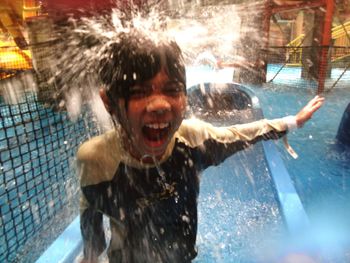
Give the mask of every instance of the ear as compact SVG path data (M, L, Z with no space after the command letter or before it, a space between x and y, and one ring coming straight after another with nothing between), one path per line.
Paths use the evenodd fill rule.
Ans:
M102 100L107 111L108 112L111 114L112 112L112 108L113 108L109 98L108 97L106 93L106 90L104 88L100 88L99 93L100 96Z

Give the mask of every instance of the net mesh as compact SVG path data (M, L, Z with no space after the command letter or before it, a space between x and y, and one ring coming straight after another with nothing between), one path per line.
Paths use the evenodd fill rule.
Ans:
M344 88L348 87L348 82L350 79L349 65L350 66L350 47L334 47L328 48L324 47L327 51L329 59L328 65L322 69L320 65L314 63L311 57L314 54L318 55L321 52L322 48L308 47L299 48L291 47L270 47L267 58L267 83L271 83L282 84L302 88L309 87L318 88L320 79L321 78L325 77L325 91L328 91L334 88Z
M23 90L20 94L16 93L17 103L6 102L5 83L21 76L17 73L12 79L3 80L0 84L1 89L0 104L0 194L0 209L1 213L0 222L1 229L0 234L0 262L14 262L22 249L44 230L46 225L52 225L52 221L56 215L66 209L67 205L77 199L79 184L75 169L74 158L78 147L81 143L98 132L93 120L94 118L88 109L83 109L81 117L72 123L66 111L58 112L40 102L36 92ZM11 88L15 89L21 82L12 82ZM78 208L76 207L74 214L78 214ZM69 218L69 213L64 215Z
M30 50L22 50L15 46L8 46L4 47L0 47L0 52L1 56L0 63L0 80L3 79L13 76L17 73L23 71L28 70L32 68L32 64L31 55L29 51Z

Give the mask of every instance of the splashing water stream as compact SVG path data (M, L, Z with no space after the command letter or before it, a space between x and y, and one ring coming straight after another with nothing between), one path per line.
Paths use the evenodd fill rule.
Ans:
M233 70L218 69L218 60L238 61L244 64L244 59L237 56L235 48L241 40L239 32L252 30L241 26L241 10L235 6L227 5L202 8L195 6L180 16L169 15L165 12L160 12L158 8L152 9L147 17L135 12L131 20L127 23L121 19L122 15L117 9L113 10L110 16L85 17L79 20L69 19L69 25L56 28L59 41L55 43L53 57L49 58L47 65L52 73L50 83L58 88L57 103L66 108L69 116L73 120L78 118L84 105L88 105L96 118L101 131L109 130L113 125L98 95L98 90L101 85L96 76L96 66L101 58L104 48L119 39L115 39L118 32L128 32L132 26L145 32L155 40L160 41L175 39L182 49L186 65L190 72L188 80L189 86L196 83L205 82L204 75L199 75L191 79L195 72L191 70L191 66L208 67L215 77L222 72L227 76L233 77ZM202 252L195 262L252 262L250 256L265 262L275 257L273 249L278 247L277 243L284 233L283 222L276 203L272 202L274 190L262 182L256 180L245 162L253 162L251 151L247 153L241 153L234 157L236 166L230 168L235 172L230 185L236 184L244 187L240 189L233 187L226 190L227 181L223 178L214 183L209 177L208 173L215 173L214 178L220 175L220 169L207 171L203 176L204 181L209 182L203 189L204 194L200 202L200 217L204 222L201 226L198 242ZM23 84L9 83L10 87L5 92L5 100L14 103L20 99L15 87L24 87L28 90L27 84L35 81L25 79ZM228 113L223 111L217 114L228 121L235 112ZM217 79L225 82L232 81L221 76ZM262 180L270 181L266 172ZM266 238L265 233L272 235L271 239ZM216 185L214 190L210 189L212 184ZM228 261L229 257L234 257L234 261ZM240 185L235 181L244 180ZM243 179L236 178L238 173ZM31 89L38 89L32 84ZM266 167L258 167L265 171ZM266 244L260 244L262 239ZM159 170L160 175L165 171ZM209 111L203 114L210 115ZM232 191L237 193L231 196ZM161 169L158 164L157 169Z
M130 20L126 22L122 19L123 15L117 9L113 10L110 16L83 17L78 20L70 18L66 26L59 25L53 26L57 36L56 43L52 46L53 54L47 64L51 69L52 77L49 81L59 90L55 97L62 100L58 104L66 108L73 119L79 116L81 104L86 102L96 109L94 97L98 94L97 90L101 86L96 75L98 62L103 56L105 48L114 42L118 42L117 36L121 32L129 32L132 27L144 32L155 41L164 41L175 40L182 49L186 65L208 65L217 70L218 60L236 60L234 47L239 40L239 30L233 30L240 27L240 19L234 6L202 8L201 16L198 11L194 13L189 11L184 18L174 18L161 12L157 8L153 8L147 16L135 12ZM101 116L102 107L98 107L95 112L102 122L105 117ZM221 16L222 12L229 12L230 16Z
M81 105L88 104L94 113L100 124L107 130L110 126L108 116L102 104L96 102L99 100L97 90L100 85L95 75L97 62L101 58L105 47L118 40L115 35L120 32L128 32L131 26L143 31L155 41L163 41L175 39L182 49L186 66L210 66L213 70L213 75L221 72L218 66L218 60L239 60L235 55L234 47L239 40L240 19L234 6L223 6L203 8L201 13L192 11L187 13L186 18L173 18L160 13L155 9L146 17L136 13L128 23L124 23L121 19L118 10L114 10L110 17L94 17L84 18L79 21L71 21L74 26L59 29L65 37L63 43L58 43L56 49L60 57L57 62L51 61L52 67L57 69L52 76L60 85L61 98L71 118L75 119L79 115ZM206 193L201 200L202 213L204 221L210 219L215 221L214 216L219 217L221 222L228 222L227 217L237 223L229 225L223 223L213 231L208 229L201 230L205 235L198 236L199 244L205 252L198 258L198 262L226 262L231 253L236 254L236 259L242 257L242 261L247 260L250 248L262 257L257 240L248 245L247 240L251 239L254 229L262 232L266 231L267 225L273 226L277 233L281 221L276 204L268 204L270 202L249 200L241 201L235 197L228 197L218 188L213 191L214 196ZM252 197L257 197L256 181L243 161L238 164L243 168L237 173L246 178L247 189ZM237 113L221 111L216 113L228 121ZM196 77L189 80L190 85L201 82L206 80ZM232 80L221 76L216 80L229 82ZM227 76L232 76L232 69L224 72ZM207 221L203 227L210 227L211 223ZM220 14L229 12L230 16L224 16ZM213 209L221 212L212 213ZM237 228L232 233L231 227ZM245 158L243 154L239 158ZM262 196L270 196L266 193ZM269 229L270 233L275 232ZM157 169L161 168L157 164ZM261 187L258 192L262 191Z

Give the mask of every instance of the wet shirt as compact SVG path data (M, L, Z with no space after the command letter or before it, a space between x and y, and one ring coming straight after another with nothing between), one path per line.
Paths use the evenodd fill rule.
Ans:
M288 128L282 118L270 121L263 120L252 123L219 128L198 120L193 119L184 121L172 139L165 154L157 165L142 164L124 151L120 134L120 130L116 129L94 138L83 144L78 151L78 161L80 169L81 193L81 227L84 243L84 253L86 258L99 255L106 247L105 236L102 219L103 214L110 219L111 231L111 240L108 251L110 262L134 263L149 262L190 262L197 254L195 247L197 230L197 200L199 192L199 173L209 166L219 164L232 154L249 146L262 139L276 139L284 135Z

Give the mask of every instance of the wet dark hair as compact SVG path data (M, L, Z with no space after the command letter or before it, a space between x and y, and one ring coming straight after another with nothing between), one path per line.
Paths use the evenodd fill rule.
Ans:
M129 93L130 87L144 82L153 78L161 69L165 70L171 80L178 81L183 84L186 93L186 81L185 68L181 51L176 42L172 41L166 41L158 42L145 35L144 33L135 30L127 33L124 32L119 35L116 41L108 45L105 49L99 64L99 76L101 80L106 87L107 95L110 99L121 98L128 100L130 95Z

